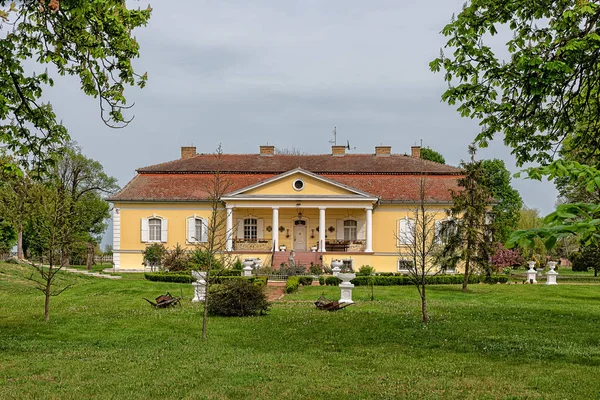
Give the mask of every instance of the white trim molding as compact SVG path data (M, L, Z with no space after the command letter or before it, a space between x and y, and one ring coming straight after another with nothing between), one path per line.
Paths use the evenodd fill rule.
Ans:
M112 218L113 216L113 265L114 269L120 269L120 243L121 235L120 212L120 208L114 208Z

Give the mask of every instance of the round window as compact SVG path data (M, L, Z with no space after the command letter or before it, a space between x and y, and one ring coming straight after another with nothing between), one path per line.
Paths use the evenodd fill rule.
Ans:
M302 180L298 179L294 181L293 186L295 190L302 190L304 187L304 182Z

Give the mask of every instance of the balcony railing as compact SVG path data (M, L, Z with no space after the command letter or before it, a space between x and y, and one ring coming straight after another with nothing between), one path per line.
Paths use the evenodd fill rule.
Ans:
M363 252L365 249L365 240L325 240L325 250L333 252Z
M262 239L253 240L239 239L235 239L233 243L233 250L239 250L268 251L272 251L272 240Z

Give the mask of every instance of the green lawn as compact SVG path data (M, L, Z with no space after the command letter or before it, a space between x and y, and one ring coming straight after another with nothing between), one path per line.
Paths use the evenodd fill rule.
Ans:
M210 318L208 343L201 341L201 307L190 303L191 285L145 282L139 273L117 281L68 274L65 279L76 285L53 300L50 323L43 323L43 297L28 284L22 267L0 263L0 399L90 399L242 398L261 399L283 398L314 399L394 398L433 399L449 398L492 399L599 399L598 373L600 369L600 286L588 285L471 285L469 293L463 294L458 286L433 286L429 289L431 324L421 325L418 296L414 287L375 287L375 301L370 301L369 287L355 288L356 304L336 313L320 312L311 304L323 292L333 299L340 295L337 287L308 287L275 304L268 316L248 318ZM167 290L187 297L181 308L154 311L141 297L152 298Z

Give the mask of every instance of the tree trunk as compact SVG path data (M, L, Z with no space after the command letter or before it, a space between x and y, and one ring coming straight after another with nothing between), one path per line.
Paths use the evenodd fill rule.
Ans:
M91 271L94 257L94 248L92 244L91 243L87 243L87 253L86 266L88 271Z
M463 283L462 287L462 291L465 292L467 291L468 280L469 274L469 260L468 257L465 263L465 271Z
M17 259L21 260L22 259L24 258L23 249L23 232L22 221L18 221L18 232L17 253Z
M422 311L423 323L427 324L429 320L429 319L427 311L426 290L426 286L424 284L422 287L422 293L421 297L422 301Z
M207 323L208 309L209 289L210 285L209 282L210 274L210 270L211 269L207 268L206 281L206 290L205 295L203 315L202 332L202 338L205 342L207 339ZM209 260L209 265L213 264ZM212 253L209 253L211 256L212 258Z
M47 281L45 289L45 312L44 314L46 323L48 320L49 322L49 308L50 300L51 286L51 282L52 281L48 280Z

